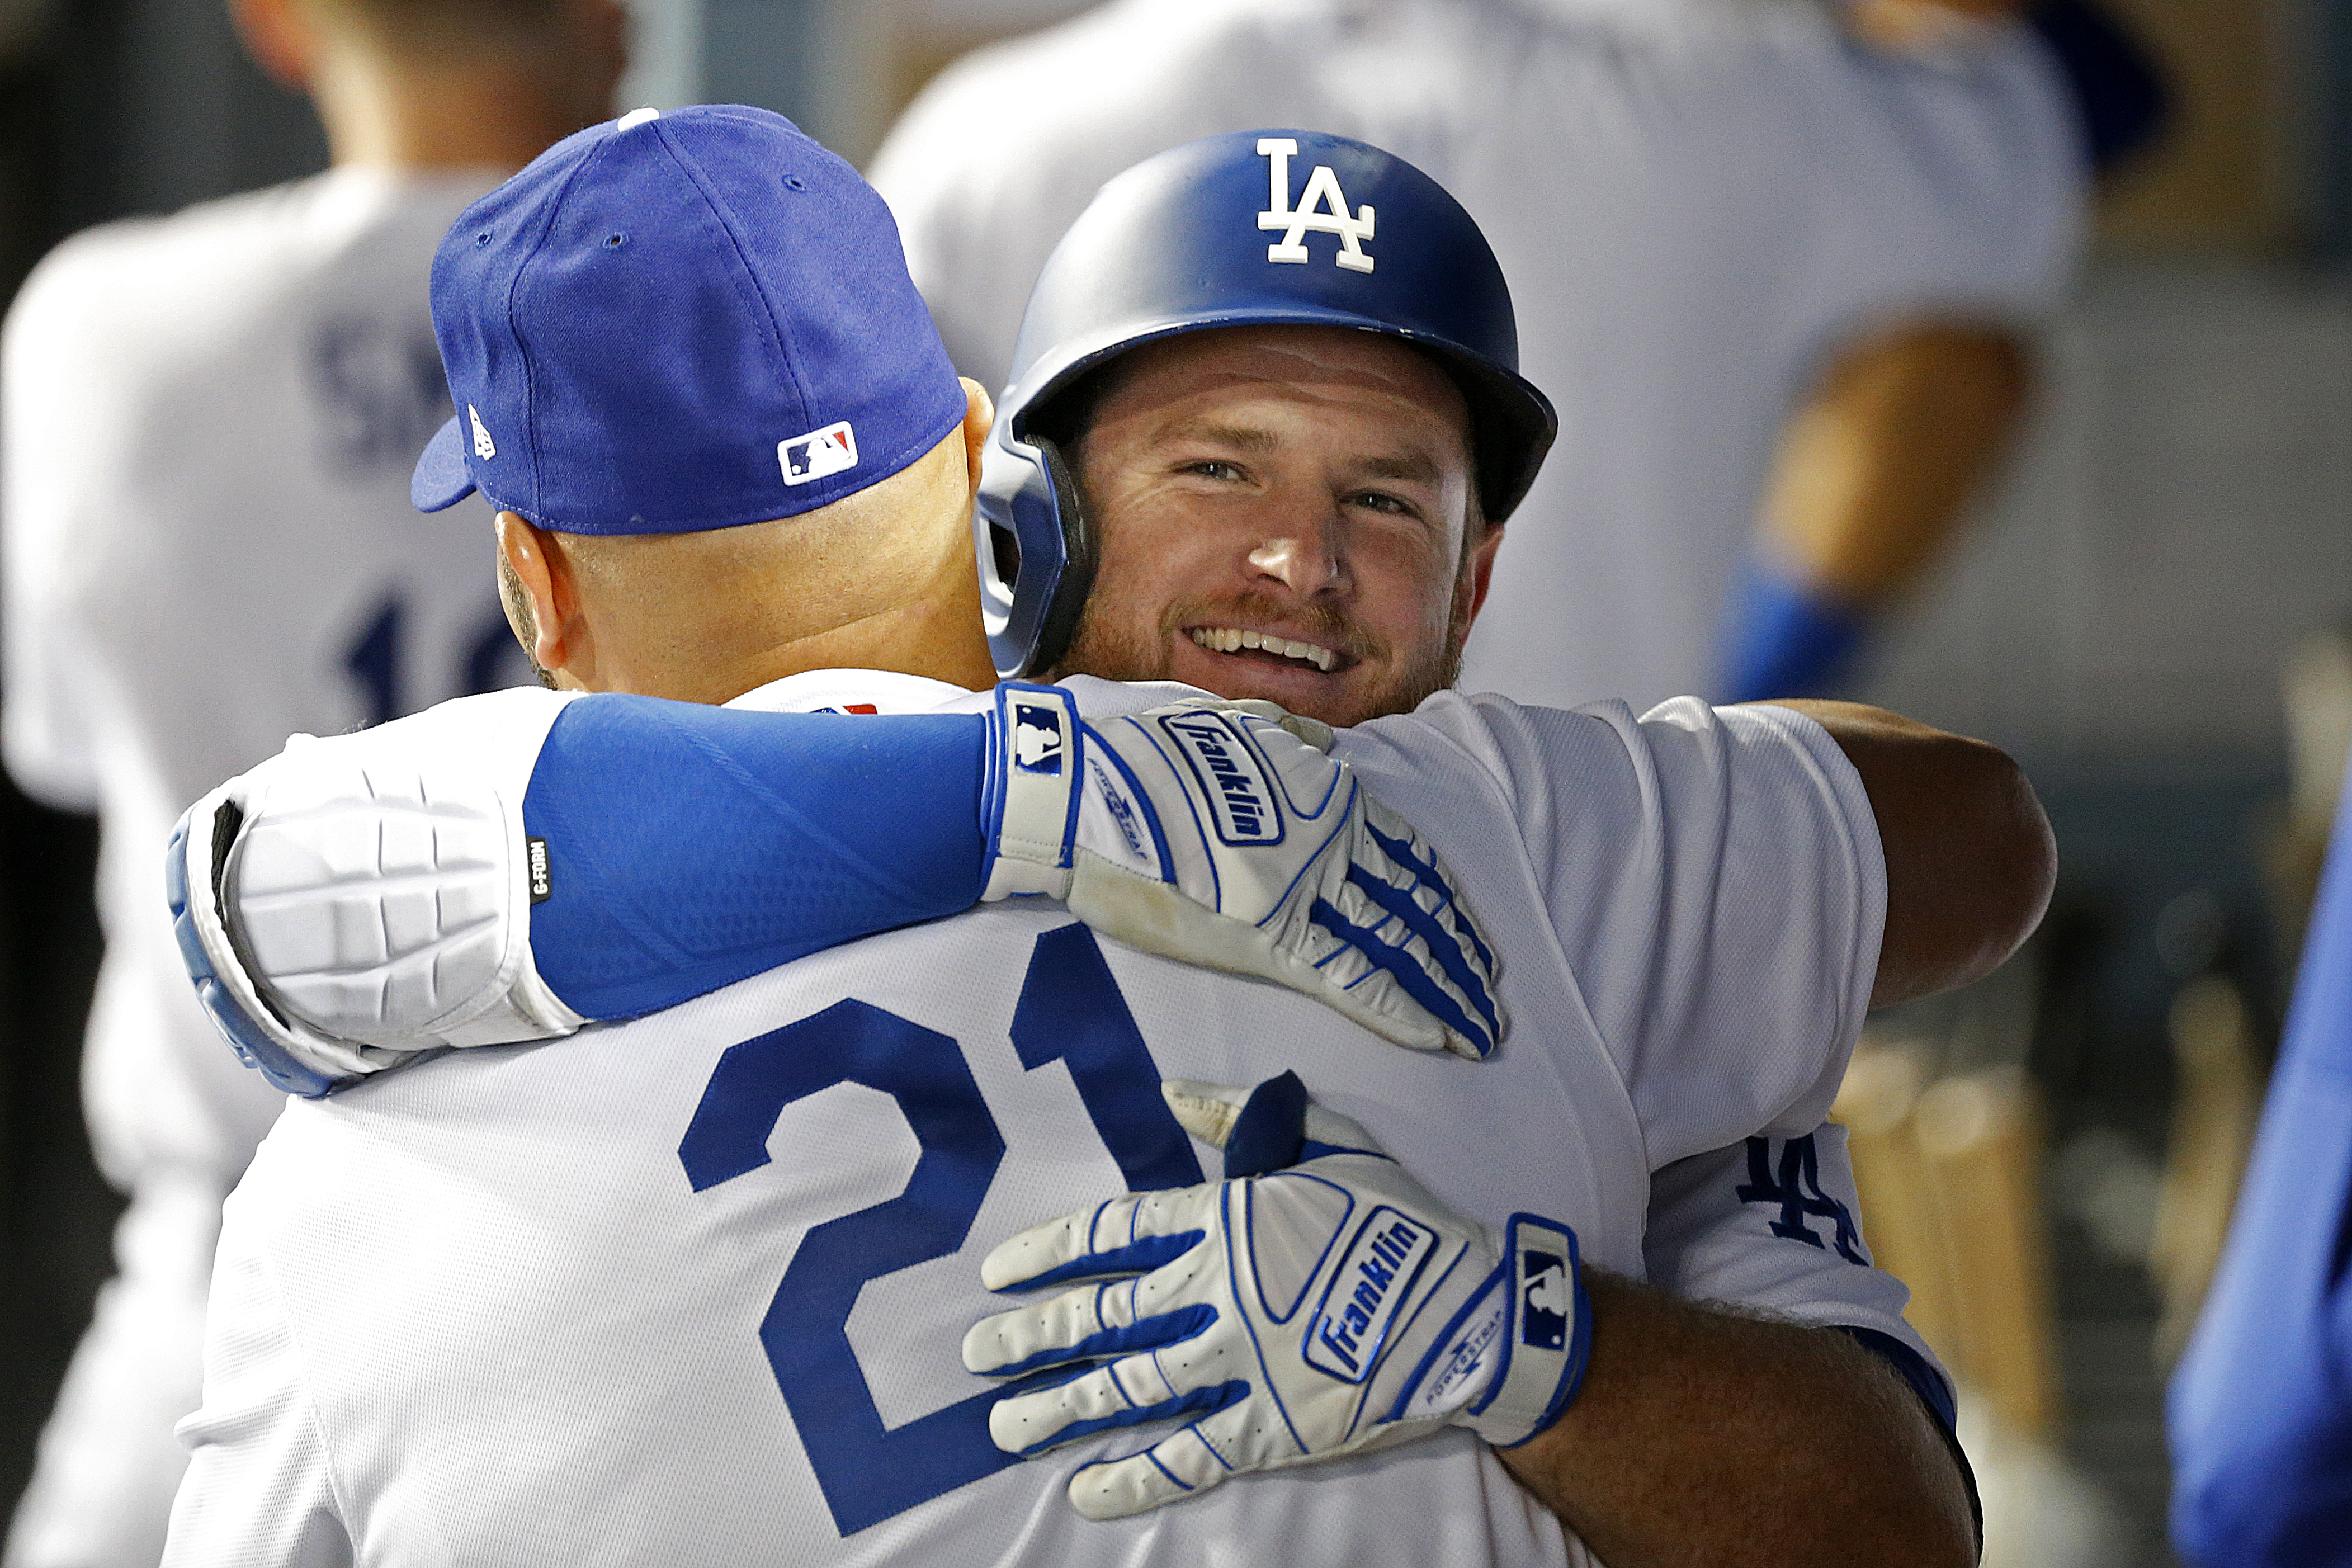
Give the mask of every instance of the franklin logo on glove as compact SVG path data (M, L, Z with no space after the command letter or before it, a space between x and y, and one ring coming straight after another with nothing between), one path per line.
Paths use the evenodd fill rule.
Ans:
M1246 741L1213 713L1167 715L1159 720L1163 730L1175 741L1204 786L1223 842L1235 846L1278 843L1282 837L1281 818L1273 807L1265 774Z
M1400 1303L1408 1299L1437 1242L1434 1234L1386 1205L1375 1210L1358 1234L1349 1256L1335 1277L1304 1356L1309 1364L1347 1383L1361 1382L1379 1355ZM1336 1303L1330 1297L1344 1289L1349 1293Z

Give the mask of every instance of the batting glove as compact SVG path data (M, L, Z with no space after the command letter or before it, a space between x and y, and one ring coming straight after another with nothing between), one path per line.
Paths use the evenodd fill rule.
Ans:
M1392 1042L1419 1049L1448 1048L1475 1060L1489 1055L1506 1032L1492 952L1419 834L1365 794L1346 763L1329 756L1331 729L1265 702L1198 699L1095 725L1079 720L1072 695L1060 688L1008 683L997 689L987 822L991 842L984 900L1038 894L1063 899L1087 925L1133 946L1192 963L1273 981L1317 999Z
M1390 1446L1456 1424L1501 1447L1523 1442L1555 1421L1580 1386L1591 1323L1573 1231L1551 1220L1516 1213L1501 1234L1446 1210L1353 1121L1310 1103L1294 1074L1256 1090L1171 1080L1162 1090L1181 1123L1246 1167L1262 1159L1296 1159L1290 1167L1190 1188L1130 1195L1026 1231L994 1249L982 1265L984 1284L996 1290L1121 1276L979 1322L961 1351L968 1369L996 1377L1099 1362L1072 1379L997 1401L989 1426L998 1447L1024 1457L1111 1428L1190 1417L1182 1427L1139 1453L1081 1467L1067 1486L1073 1507L1090 1519L1123 1518L1212 1488L1235 1474L1285 1468Z

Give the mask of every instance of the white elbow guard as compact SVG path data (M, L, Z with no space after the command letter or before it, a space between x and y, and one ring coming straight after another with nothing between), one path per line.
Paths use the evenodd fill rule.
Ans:
M283 1089L313 1097L435 1048L521 1042L568 1035L586 1021L546 987L530 959L531 861L521 807L538 751L566 700L562 694L524 690L462 700L357 735L296 739L278 756L205 795L184 816L169 851L167 876L180 945L202 1001L239 1054Z

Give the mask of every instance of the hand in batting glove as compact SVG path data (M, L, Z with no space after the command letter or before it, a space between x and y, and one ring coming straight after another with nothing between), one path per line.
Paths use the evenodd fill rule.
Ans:
M1395 1044L1484 1058L1506 1032L1491 952L1427 847L1408 824L1368 797L1345 763L1328 756L1330 728L1265 702L1199 699L1096 725L1081 721L1067 690L1010 682L998 688L987 821L992 840L984 900L1034 893L1061 898L1089 927L1137 947L1195 964L1271 980L1324 1003Z
M1517 1213L1502 1234L1447 1211L1353 1122L1310 1102L1296 1076L1286 1073L1255 1090L1171 1081L1162 1091L1186 1128L1228 1152L1228 1179L1192 1188L1133 1194L1029 1230L997 1247L982 1264L982 1281L992 1290L1111 1278L976 1324L962 1345L967 1368L996 1377L1099 1361L1076 1379L1002 1399L991 1409L990 1432L1000 1449L1026 1456L1113 1427L1190 1417L1181 1429L1136 1455L1082 1466L1068 1484L1072 1505L1090 1519L1129 1516L1214 1486L1234 1473L1277 1468L1392 1445L1452 1424L1468 1426L1496 1446L1521 1443L1550 1425L1575 1394L1585 1363L1590 1319L1572 1230L1555 1222Z

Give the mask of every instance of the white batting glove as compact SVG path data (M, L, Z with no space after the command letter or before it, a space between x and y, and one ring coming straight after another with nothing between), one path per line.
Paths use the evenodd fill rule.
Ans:
M961 1353L970 1371L1001 1377L1100 1361L1076 1378L998 1400L989 1427L999 1448L1025 1457L1109 1428L1192 1417L1143 1452L1080 1467L1067 1486L1072 1506L1090 1519L1132 1515L1213 1487L1235 1474L1296 1466L1392 1445L1456 1424L1501 1447L1525 1441L1557 1419L1580 1385L1591 1331L1573 1231L1538 1215L1515 1214L1502 1234L1447 1211L1354 1122L1311 1103L1293 1074L1256 1089L1171 1081L1162 1090L1181 1123L1244 1164L1295 1157L1295 1166L1185 1189L1129 1195L1019 1234L983 1260L982 1281L993 1290L1123 1276L983 1321L967 1333Z
M1060 898L1092 929L1141 949L1195 964L1270 980L1318 1000L1395 1044L1484 1058L1500 1041L1507 1026L1494 987L1496 959L1430 849L1410 825L1367 796L1346 763L1328 756L1331 729L1259 700L1194 700L1095 725L1080 721L1071 693L1058 688L1010 682L998 688L988 822L992 844L984 900L1038 894Z
M437 1047L529 1041L567 1035L585 1022L540 980L529 949L530 856L522 833L521 803L534 759L567 696L521 689L462 700L388 726L325 742L297 735L281 754L203 796L182 818L166 850L166 885L179 945L200 1001L239 1055L278 1088L310 1098ZM416 763L418 756L456 758L444 765Z

